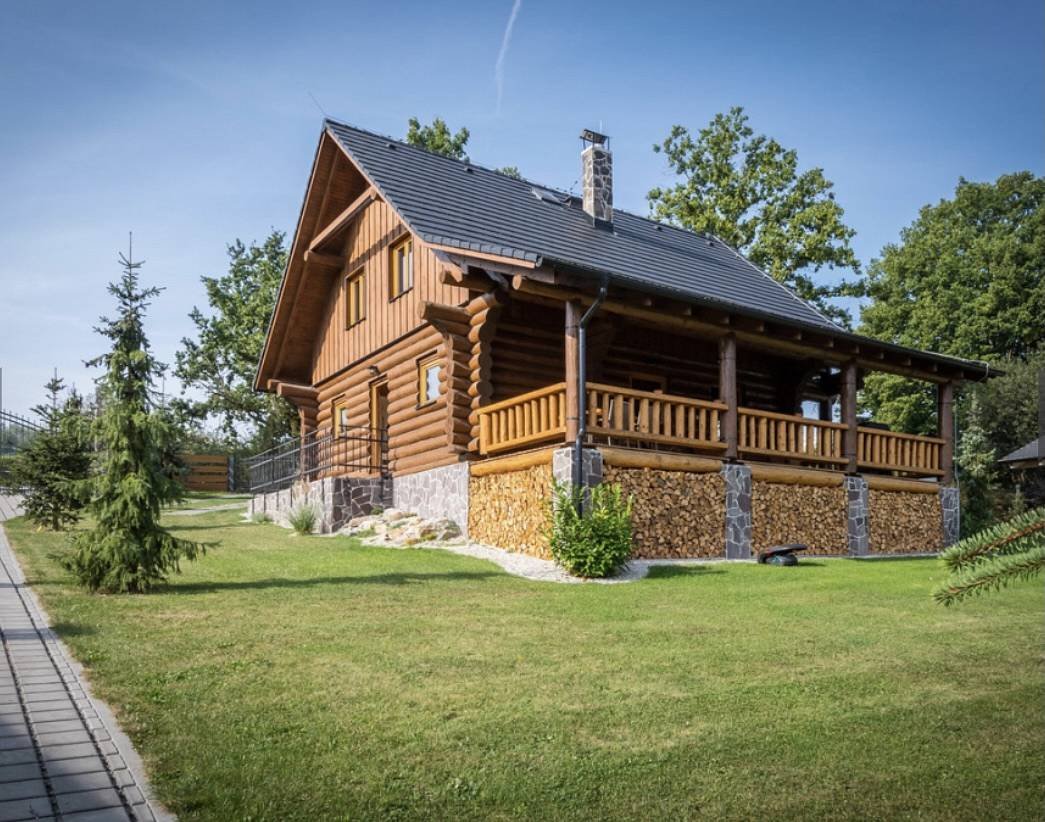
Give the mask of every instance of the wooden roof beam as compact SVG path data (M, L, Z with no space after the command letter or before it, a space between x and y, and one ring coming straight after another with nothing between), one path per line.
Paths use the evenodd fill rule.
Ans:
M361 213L365 207L378 198L377 190L371 185L314 237L308 247L308 251L316 251L325 243L349 225L353 219Z
M345 257L337 255L321 254L323 253L307 250L303 253L305 262L321 267L326 267L340 269L344 267L347 261Z
M887 372L935 383L953 378L942 373L938 364L933 362L905 367L892 363L888 359L880 360L854 342L836 338L831 346L822 346L804 333L801 339L782 339L767 332L764 321L732 315L733 330L739 342L749 347L781 352L791 355L806 358L810 357L837 364L855 359L860 367L875 371ZM647 308L625 301L626 297L615 294L602 304L603 310L662 326L687 330L700 335L717 338L730 331L730 327L700 319L699 316L688 317L669 313L659 309ZM574 289L547 285L520 275L513 278L513 288L521 293L560 301L575 299L591 304L595 295Z

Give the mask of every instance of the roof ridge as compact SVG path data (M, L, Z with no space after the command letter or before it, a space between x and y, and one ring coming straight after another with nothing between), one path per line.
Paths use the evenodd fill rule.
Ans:
M475 162L470 158L466 161L411 144L402 139L368 129L327 116L323 119L326 124L348 129L391 142L403 147L454 163L491 172L507 179L535 186L567 196L573 199L581 199L580 196L564 188L526 177L513 177L487 165ZM656 225L669 227L680 232L704 239L712 235L665 222L622 208L614 206L613 211ZM724 242L716 237L720 242Z
M570 193L546 184L523 177L514 177L494 168L476 162L471 159L465 160L453 157L419 146L413 145L400 138L393 137L332 118L328 116L324 118L324 124L352 130L364 134L394 143L399 146L450 162L471 168L483 170L510 180L540 187L572 197L577 196Z

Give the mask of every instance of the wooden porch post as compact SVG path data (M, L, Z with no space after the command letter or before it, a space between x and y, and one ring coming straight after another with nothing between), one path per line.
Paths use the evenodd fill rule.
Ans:
M579 401L577 381L579 374L579 326L582 313L582 306L580 300L570 300L565 302L565 355L566 441L572 443L576 439L579 423Z
M726 444L725 458L732 460L738 458L738 404L736 354L736 338L734 333L728 333L720 339L720 351L719 400L727 406L722 419L723 436Z
M943 441L941 452L941 467L943 471L942 484L951 485L954 481L954 418L953 414L954 382L946 382L938 386L938 414L939 436Z
M846 473L856 473L858 468L857 463L857 366L855 362L851 361L845 364L842 372L841 421L845 426L843 444L843 455L846 460Z

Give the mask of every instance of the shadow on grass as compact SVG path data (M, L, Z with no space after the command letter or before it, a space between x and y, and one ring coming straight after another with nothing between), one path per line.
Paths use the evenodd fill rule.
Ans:
M61 638L93 635L97 633L97 629L92 626L80 623L76 623L60 621L51 625L51 630Z
M371 584L397 586L421 583L470 581L504 577L504 573L490 572L451 572L447 573L393 573L364 576L331 576L297 579L274 578L244 581L210 582L176 582L162 589L163 593L180 594L210 593L226 591L306 588L327 585L367 585Z
M685 577L705 576L726 573L725 569L708 564L709 565L654 565L649 567L647 579L667 579Z

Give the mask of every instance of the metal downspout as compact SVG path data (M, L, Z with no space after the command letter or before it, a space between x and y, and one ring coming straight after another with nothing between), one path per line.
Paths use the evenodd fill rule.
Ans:
M582 448L587 435L587 394L586 389L587 369L586 365L587 355L587 327L590 320L606 298L609 278L605 274L602 279L596 299L581 317L578 329L578 399L578 422L576 439L573 446L572 483L575 487L582 484Z

